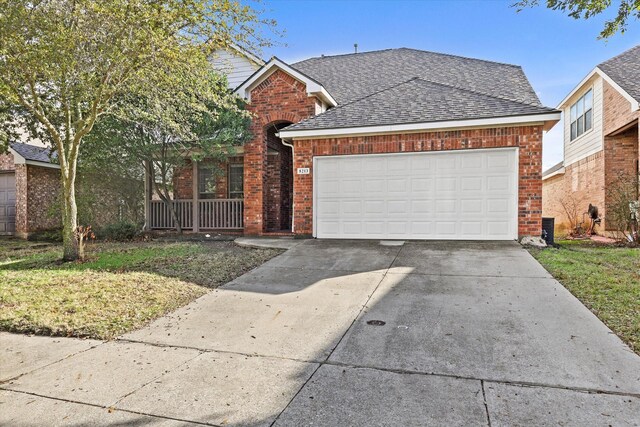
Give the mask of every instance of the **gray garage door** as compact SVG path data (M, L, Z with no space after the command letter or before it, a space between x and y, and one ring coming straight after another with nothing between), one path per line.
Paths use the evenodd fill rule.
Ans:
M7 234L15 232L16 202L16 198L15 173L0 173L0 234Z

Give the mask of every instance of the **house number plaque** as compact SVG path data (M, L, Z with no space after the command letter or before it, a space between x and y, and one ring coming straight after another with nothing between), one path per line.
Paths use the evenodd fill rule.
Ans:
M297 168L297 174L299 175L303 175L310 174L310 168Z

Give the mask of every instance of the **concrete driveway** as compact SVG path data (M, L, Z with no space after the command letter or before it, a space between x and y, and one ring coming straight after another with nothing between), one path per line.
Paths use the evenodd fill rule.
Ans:
M640 425L640 359L560 285L528 253L515 243L418 242L386 247L377 242L308 240L242 277L141 330L109 343L2 335L0 424L15 425L63 424L210 425L276 426L403 425Z

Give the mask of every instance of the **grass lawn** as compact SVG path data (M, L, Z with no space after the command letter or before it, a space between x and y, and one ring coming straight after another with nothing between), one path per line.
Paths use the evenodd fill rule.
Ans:
M110 339L128 331L139 328L150 321L195 299L216 287L229 281L280 253L280 250L242 248L232 242L180 243L93 243L88 245L87 254L88 260L82 263L61 263L62 249L59 245L45 244L12 239L0 239L0 330L47 335L84 337Z
M531 249L531 253L548 271L589 308L611 329L637 353L640 354L640 249L623 248L599 245L591 241L567 240L557 242L561 248L549 248L542 250Z

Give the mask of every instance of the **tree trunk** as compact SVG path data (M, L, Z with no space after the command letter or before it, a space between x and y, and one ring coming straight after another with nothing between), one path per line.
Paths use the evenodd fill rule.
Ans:
M77 208L75 196L75 184L74 180L68 180L63 177L62 179L63 189L63 261L73 261L81 258L80 248L76 237L77 221Z

